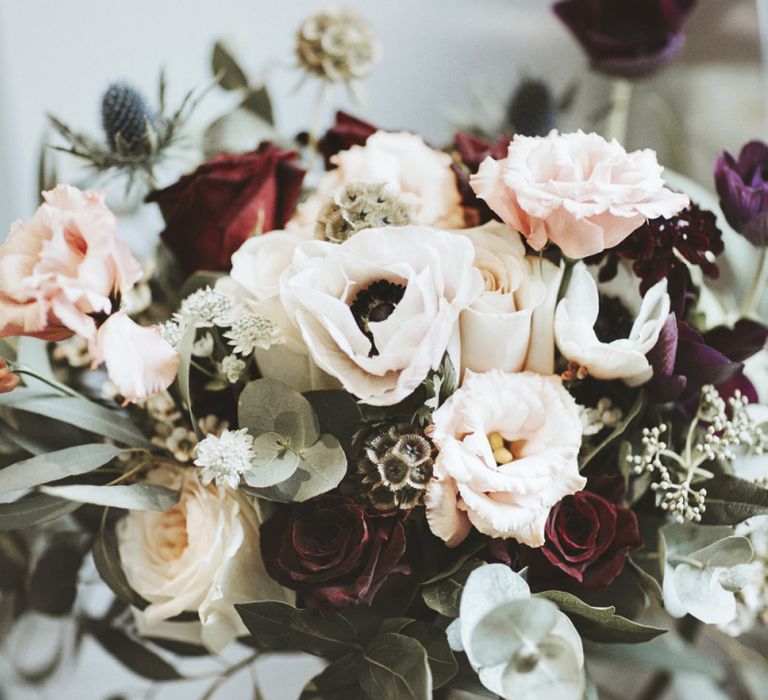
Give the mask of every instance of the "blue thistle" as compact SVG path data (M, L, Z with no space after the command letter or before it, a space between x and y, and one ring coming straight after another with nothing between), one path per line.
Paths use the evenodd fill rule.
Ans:
M528 136L543 136L549 133L556 125L556 116L557 108L553 94L547 85L543 81L532 79L523 79L515 90L507 105L507 121L516 133Z
M154 127L156 123L156 117L149 109L143 97L137 90L127 83L123 82L111 83L103 95L101 104L102 124L109 146L112 151L118 150L117 140L119 136L131 152L141 152L146 145L147 123Z

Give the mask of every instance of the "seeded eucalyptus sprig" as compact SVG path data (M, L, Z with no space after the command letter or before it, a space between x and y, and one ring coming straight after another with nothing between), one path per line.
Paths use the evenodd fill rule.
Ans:
M99 173L122 173L128 176L128 190L138 180L144 179L150 187L156 187L155 170L159 164L169 156L170 149L181 142L183 128L193 111L205 96L215 82L199 91L193 88L185 96L177 109L166 115L166 77L161 73L159 83L157 112L151 109L139 92L126 83L114 83L109 86L102 99L102 118L106 134L106 142L72 128L52 114L48 114L49 123L67 144L63 146L51 145L53 149L81 158Z

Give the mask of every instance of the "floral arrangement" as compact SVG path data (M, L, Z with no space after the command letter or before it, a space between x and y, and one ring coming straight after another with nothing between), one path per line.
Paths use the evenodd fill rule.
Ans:
M15 223L0 250L0 495L0 600L12 600L10 618L20 621L28 609L77 619L78 635L92 636L127 667L157 682L180 679L173 659L243 645L254 652L215 679L209 695L262 652L301 651L328 660L301 698L428 698L452 688L507 698L598 698L589 663L606 658L659 670L644 697L654 697L675 667L714 681L691 644L705 622L729 655L738 635L768 621L768 382L750 358L764 357L768 328L756 314L764 287L768 230L768 146L756 141L717 160L715 181L722 211L667 184L653 150L630 151L597 133L551 131L553 100L542 83L523 86L546 126L486 140L463 131L442 151L413 133L384 130L341 112L325 134L303 133L290 148L277 139L246 152L216 154L173 183L158 189L154 170L183 132L186 108L166 119L125 83L112 86L104 97L105 142L55 122L67 152L147 187L146 206L158 206L165 221L157 260L140 262L122 239L104 193L57 184L29 221ZM691 1L645 3L627 38L624 4L562 0L554 9L588 51L594 68L623 79L656 71L678 51ZM296 38L298 65L325 90L365 78L380 50L365 20L338 8L306 19ZM720 261L740 233L763 259L741 313L712 312ZM252 86L230 51L217 43L213 67L221 88L242 93L242 108L270 123L273 114L265 86ZM97 614L76 603L78 575L91 565L115 596L107 611ZM668 658L666 666L644 661L645 646ZM510 123L525 123L518 92Z

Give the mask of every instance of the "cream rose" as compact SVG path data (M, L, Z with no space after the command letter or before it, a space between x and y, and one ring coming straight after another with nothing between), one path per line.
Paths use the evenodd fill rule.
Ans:
M404 132L395 133L379 131L369 137L364 146L354 146L333 156L330 160L336 167L322 176L315 192L301 205L289 226L313 231L320 210L332 196L347 184L358 181L387 184L412 209L413 223L442 228L460 228L465 224L460 195L451 166L453 162L451 156L428 147L418 135Z
M434 476L428 485L425 499L428 523L434 534L454 547L465 539L472 526L490 537L515 538L518 542L534 547L543 546L545 523L551 507L564 497L582 489L587 481L579 473L577 456L581 445L582 427L576 402L564 388L559 377L539 375L529 372L510 374L495 370L481 374L468 372L463 384L435 413L433 440L440 450L434 468Z
M456 234L417 226L365 229L339 245L318 241L304 242L297 248L292 265L281 277L281 299L288 315L297 325L312 356L320 368L338 379L345 388L364 402L373 405L391 405L399 402L415 390L431 370L438 367L452 339L458 340L458 319L460 312L478 298L483 288L482 275L473 265L474 249L469 240Z
M525 369L551 375L554 370L554 340L553 329L555 305L563 271L545 259L527 255L520 234L497 222L491 222L480 227L464 230L459 233L471 239L476 251L475 266L483 276L485 291L470 307L462 311L460 319L462 368L478 372L497 369L507 372L517 372Z
M249 499L239 491L200 485L194 470L160 467L149 473L147 481L183 490L180 501L167 512L132 511L117 524L117 535L121 561L128 583L150 603L143 611L136 611L141 629L150 632L153 626L161 627L164 635L173 634L169 625L159 625L183 612L194 611L199 615L199 640L212 652L217 653L236 637L248 633L234 607L236 603L266 600L293 602L292 595L268 576L261 559L259 533L260 517ZM189 640L189 625L183 625L179 632L182 638Z
M503 160L486 159L470 182L478 196L511 227L520 230L534 249L539 250L551 240L570 258L580 259L617 245L649 218L671 217L689 204L688 196L671 191L665 187L655 152L649 149L629 153L615 140L608 142L596 133L559 134L554 131L545 137L516 136L510 144L507 157Z

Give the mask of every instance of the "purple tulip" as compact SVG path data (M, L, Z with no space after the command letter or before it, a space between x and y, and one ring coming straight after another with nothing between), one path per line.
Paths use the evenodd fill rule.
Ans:
M677 55L684 43L683 25L688 15L696 4L696 0L561 0L554 5L554 11L575 36L589 56L593 69L612 76L631 78L648 76L656 72Z
M753 141L744 145L737 160L727 151L723 152L716 162L714 176L722 210L729 224L738 232L747 238L753 245L763 247L768 246L768 144L760 141Z

